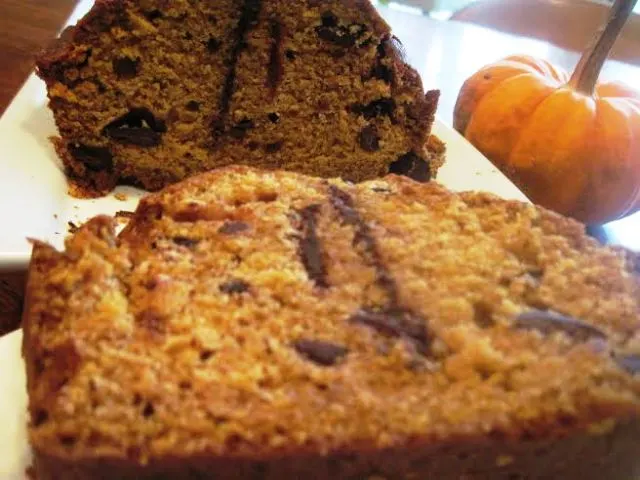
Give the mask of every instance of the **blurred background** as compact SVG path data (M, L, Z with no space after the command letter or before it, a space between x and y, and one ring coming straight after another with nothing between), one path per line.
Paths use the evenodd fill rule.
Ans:
M454 12L480 0L404 0L384 1L380 0L379 3L414 11L417 13L425 13L437 19L449 19ZM597 2L593 0L593 3L612 3L614 0L602 0ZM636 13L640 13L640 3L635 9ZM574 2L577 0L567 0L566 3Z
M513 35L540 40L570 52L582 52L600 26L607 20L613 0L377 0L376 4L391 9L419 15L425 15L436 20L461 22ZM640 1L636 6L633 14L622 31L609 58L640 66Z

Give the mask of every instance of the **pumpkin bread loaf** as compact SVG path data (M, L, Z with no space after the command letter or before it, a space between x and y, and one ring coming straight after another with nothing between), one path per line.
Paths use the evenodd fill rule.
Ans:
M88 15L63 35L61 40L41 55L37 63L38 74L46 81L51 108L61 136L53 141L70 177L93 190L107 192L117 183L132 183L153 191L195 173L230 164L247 164L264 168L293 170L321 176L333 176L355 181L382 176L389 172L409 175L418 180L427 180L436 170L425 150L437 103L438 91L424 92L419 74L403 61L401 46L368 0L174 0L98 0Z
M397 175L356 185L286 172L266 172L243 167L231 167L194 177L144 198L125 230L116 237L112 218L96 217L68 239L64 253L36 241L28 282L24 327L34 467L37 479L286 479L635 479L640 470L637 447L640 436L640 334L640 259L627 252L603 247L585 235L579 224L542 209L480 193L452 194L434 182L421 184Z

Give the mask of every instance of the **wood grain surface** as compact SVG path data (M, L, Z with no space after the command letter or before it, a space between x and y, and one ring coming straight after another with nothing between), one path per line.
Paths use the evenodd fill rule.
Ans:
M0 114L2 114L33 68L35 54L55 38L76 4L76 0L0 0ZM20 320L26 272L3 272L0 276L0 336L18 327Z

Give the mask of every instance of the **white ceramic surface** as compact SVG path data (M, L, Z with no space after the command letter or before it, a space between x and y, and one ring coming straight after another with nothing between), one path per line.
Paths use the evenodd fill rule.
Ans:
M26 381L23 362L21 356L22 331L18 331L0 338L0 480L26 480L25 470L30 462L30 452L27 442L26 433L27 411Z

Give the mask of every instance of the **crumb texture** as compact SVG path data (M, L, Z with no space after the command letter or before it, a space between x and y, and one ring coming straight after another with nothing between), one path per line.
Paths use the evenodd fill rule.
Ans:
M296 174L232 167L190 178L144 199L123 232L115 237L113 219L96 217L68 239L64 253L38 242L30 269L24 325L31 421L29 430L40 478L106 478L103 470L120 472L120 478L215 478L261 478L437 478L441 479L590 478L628 479L638 472L637 447L640 406L639 261L631 252L602 247L584 234L581 225L539 208L478 193L453 194L434 182L423 184L395 175L355 185Z
M404 62L400 44L368 0L222 0L213 2L201 0L98 0L90 13L38 59L38 74L44 79L60 136L53 142L70 176L99 193L110 190L116 183L130 183L154 190L198 172L225 165L245 164L272 169L282 169L358 181L397 172L427 181L439 166L426 148L437 102L438 92L424 93L419 74Z

